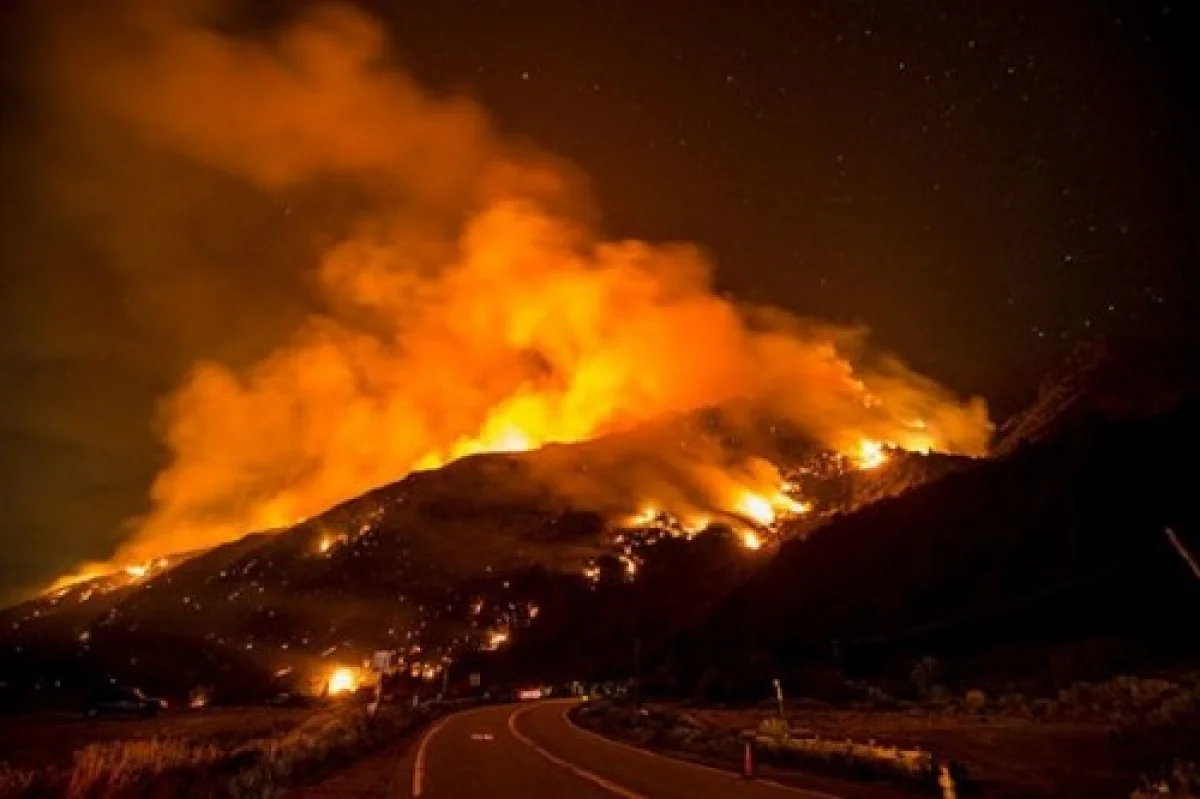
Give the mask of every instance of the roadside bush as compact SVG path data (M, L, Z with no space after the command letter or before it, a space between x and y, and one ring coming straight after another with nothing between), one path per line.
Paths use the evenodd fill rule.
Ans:
M78 750L64 792L67 797L116 797L130 794L153 783L158 788L168 781L172 784L194 782L224 757L220 750L208 745L194 745L183 739L166 738L93 744Z
M309 782L412 730L423 718L398 708L382 708L374 718L368 718L362 706L346 705L318 714L291 730L279 735L256 739L229 749L191 742L183 738L160 738L100 743L87 746L76 752L71 769L28 771L0 767L0 798L62 796L71 799L115 799L139 796L261 798L275 796L286 787Z

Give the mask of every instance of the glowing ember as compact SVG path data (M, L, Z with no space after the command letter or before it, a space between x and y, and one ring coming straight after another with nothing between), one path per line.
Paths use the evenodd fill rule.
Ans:
M742 543L745 548L752 550L758 550L762 545L762 539L757 533L751 530L746 530L742 532Z
M355 670L349 667L335 667L329 676L326 685L328 694L332 696L350 692L354 690L357 686L359 681L358 676Z
M876 468L886 462L887 458L883 442L871 439L864 439L859 442L857 461L859 468L867 470Z
M327 555L336 547L347 542L347 536L344 534L338 534L324 533L318 541L317 546L318 554Z
M485 640L482 648L487 651L495 651L508 642L510 636L508 630L499 629L489 631Z
M145 577L149 571L149 565L141 564L139 565L130 565L125 567L126 574L135 579L140 579Z

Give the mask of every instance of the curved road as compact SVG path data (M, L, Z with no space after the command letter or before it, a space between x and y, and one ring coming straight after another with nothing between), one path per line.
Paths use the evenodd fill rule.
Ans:
M539 797L569 797L573 799L692 799L699 797L751 799L835 799L830 794L801 790L765 781L744 781L739 775L660 756L609 740L574 725L566 716L574 701L548 701L522 705L487 706L451 715L432 726L403 758L398 796L426 799L458 799L481 796L490 799L535 799Z

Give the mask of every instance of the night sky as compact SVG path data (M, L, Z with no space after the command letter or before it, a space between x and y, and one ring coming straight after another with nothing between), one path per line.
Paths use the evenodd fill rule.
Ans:
M1002 412L1026 390L1031 377L1080 337L1173 324L1184 317L1186 275L1195 260L1191 197L1192 129L1184 126L1185 97L1193 96L1191 29L1173 3L967 3L777 2L742 5L715 3L664 4L594 3L517 13L514 6L480 4L487 12L400 11L390 2L370 6L390 23L408 66L431 85L467 89L516 131L583 165L592 178L606 225L616 235L699 240L717 255L722 283L739 296L775 301L804 313L868 324L889 347L963 392L983 392Z
M876 341L962 394L983 394L1000 418L1028 400L1042 372L1079 341L1107 334L1181 338L1195 334L1194 127L1184 121L1195 87L1195 30L1183 4L1168 2L785 2L360 3L386 24L402 65L432 89L474 96L506 132L573 161L589 176L604 230L609 236L698 241L718 261L720 287L738 297L779 304L797 313L870 326ZM146 486L162 457L151 430L154 404L199 353L238 362L301 311L301 293L262 277L263 291L217 297L200 321L153 308L152 296L132 296L104 263L111 255L92 245L40 189L43 165L87 158L41 102L37 80L39 15L30 1L4 4L0 210L0 376L6 389L0 401L0 597L41 582L81 559L107 556L124 520L144 510ZM222 219L205 258L229 259L253 236L241 222ZM236 19L238 33L252 36L282 21L296 4L276 0ZM266 237L282 212L277 202L247 198L245 214ZM265 296L276 304L270 323L245 322L235 340L207 335L226 321L250 319ZM47 3L64 15L76 6Z

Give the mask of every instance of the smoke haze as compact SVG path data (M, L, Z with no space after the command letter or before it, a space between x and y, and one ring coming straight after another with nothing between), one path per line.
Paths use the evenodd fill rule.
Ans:
M292 523L367 489L474 452L522 450L627 431L664 417L735 401L750 415L783 419L831 448L849 452L864 439L978 455L985 450L991 426L982 400L965 401L868 345L865 333L722 297L713 288L713 263L693 244L606 240L582 177L570 164L500 133L482 108L468 98L430 94L397 66L383 30L366 14L346 6L311 7L279 29L227 32L219 6L146 3L81 7L79 15L44 16L37 85L52 105L57 137L41 146L41 183L47 205L92 249L101 252L128 315L115 333L93 343L115 363L112 380L134 371L149 392L162 396L154 426L166 456L149 484L148 514L121 527L113 544L119 562L216 544L253 530ZM732 466L716 451L682 451L654 474L672 473L681 495L718 495L720 482L770 482L774 467L759 461ZM656 441L652 461L666 458Z

